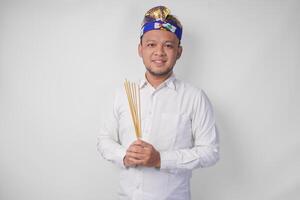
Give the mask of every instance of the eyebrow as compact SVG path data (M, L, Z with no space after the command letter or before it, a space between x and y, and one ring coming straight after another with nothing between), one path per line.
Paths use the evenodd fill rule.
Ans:
M146 43L151 42L156 42L156 40L147 40L145 41Z
M175 44L176 42L175 41L171 41L168 40L163 42L164 43L171 43ZM146 40L145 42L147 43L152 42L159 42L156 40Z

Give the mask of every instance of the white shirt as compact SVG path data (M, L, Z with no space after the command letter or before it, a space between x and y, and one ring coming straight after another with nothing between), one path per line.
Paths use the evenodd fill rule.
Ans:
M141 139L153 145L155 149L160 152L161 161L161 165L160 169L146 167L126 168L123 163L123 159L126 153L127 148L136 140L133 123L131 117L127 98L124 88L117 92L112 111L100 134L98 145L98 150L104 158L116 164L121 167L120 178L119 199L126 200L190 200L190 180L192 170L199 167L207 167L216 163L219 158L218 135L211 103L203 91L179 80L173 75L155 89L146 80L142 80L140 84L142 127L142 137Z

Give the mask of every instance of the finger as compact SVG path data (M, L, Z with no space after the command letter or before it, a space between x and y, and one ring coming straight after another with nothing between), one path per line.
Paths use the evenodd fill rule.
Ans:
M144 144L136 143L131 146L133 147L138 147L143 148L144 146L142 145Z
M145 166L145 163L144 165L145 161L144 160L140 160L134 159L130 162L132 162L134 166Z
M142 146L142 142L135 140L137 141L135 141L127 148L130 148L134 146Z
M130 157L128 158L133 158L137 160L140 160L145 158L145 155L143 154L131 152L127 152L126 156Z
M131 162L128 156L126 154L124 161L124 165L127 167L131 167L135 165L135 164Z
M144 153L144 148L141 146L134 145L132 146L129 148L128 148L127 152L142 153Z
M128 157L128 162L131 163L129 164L133 166L140 165L145 161L137 159L136 159L132 157Z
M131 162L132 161L127 161L126 166L129 167L136 167L137 165Z
M149 143L143 140L139 140L139 144L144 147L148 148L152 148L153 146Z
M143 139L142 141L139 137L134 143L138 145L141 145L143 143Z
M137 146L136 141L133 142L133 143L129 145L128 149L133 148L131 147Z
M140 145L144 142L140 139L138 139L134 141L131 145Z
M125 161L125 165L128 166L134 166L135 165L134 161L135 159L130 157L127 155L126 154Z

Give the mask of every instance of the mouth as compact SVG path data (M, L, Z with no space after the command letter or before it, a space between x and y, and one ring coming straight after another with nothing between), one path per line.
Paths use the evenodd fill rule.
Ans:
M152 60L153 63L160 65L164 64L166 61L167 60L156 59L158 60Z

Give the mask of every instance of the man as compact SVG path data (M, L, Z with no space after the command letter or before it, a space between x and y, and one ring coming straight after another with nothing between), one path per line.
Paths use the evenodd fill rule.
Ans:
M166 7L160 6L150 9L145 15L142 28L140 44L138 46L138 52L146 68L145 78L139 83L142 108L142 138L136 140L126 95L124 89L117 92L111 114L99 137L98 148L103 157L121 167L119 195L120 199L133 200L190 200L190 181L192 170L201 167L207 167L216 163L219 159L218 136L212 107L207 97L203 91L176 78L172 71L182 52L180 42L182 34L182 27L178 19L172 15Z

